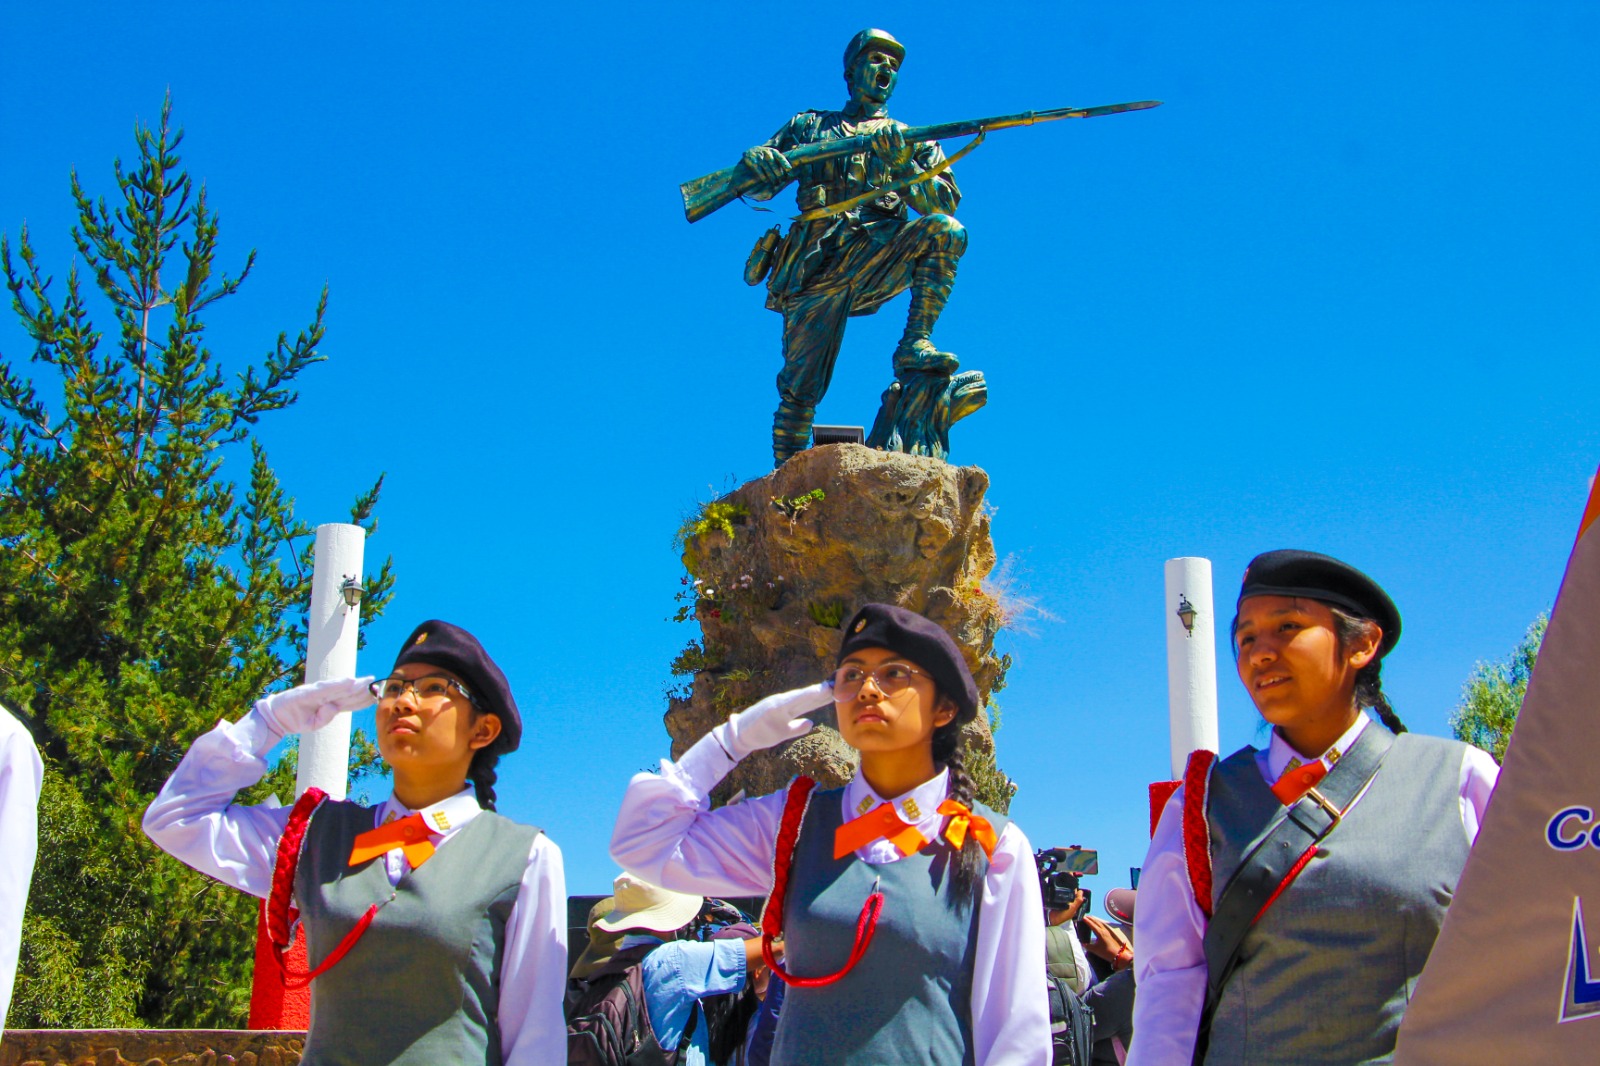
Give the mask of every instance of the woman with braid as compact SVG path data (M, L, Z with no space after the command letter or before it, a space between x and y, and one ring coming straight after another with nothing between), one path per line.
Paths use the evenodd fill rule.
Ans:
M267 927L289 987L311 984L311 1023L302 1061L307 1066L436 1066L441 1063L538 1066L565 1061L566 896L561 852L541 831L495 814L496 763L520 743L522 720L504 675L472 634L445 621L427 621L409 635L387 677L321 681L265 697L237 722L223 722L196 741L145 815L144 830L159 846L192 867L267 901ZM234 795L266 774L265 755L284 737L314 730L376 699L378 748L394 771L393 793L375 808L326 798L311 788L291 808L235 805ZM288 953L297 920L305 935L307 969L298 969Z
M1343 562L1310 552L1281 549L1258 556L1245 571L1232 630L1237 673L1272 734L1264 751L1248 746L1219 762L1211 752L1195 752L1181 786L1164 807L1142 870L1135 924L1137 998L1128 1066L1343 1066L1391 1062L1403 1013L1437 934L1496 781L1497 766L1486 752L1459 742L1407 733L1381 690L1380 666L1401 635L1399 610L1375 580Z
M660 774L637 774L628 787L612 840L612 856L631 873L674 890L720 896L769 895L761 926L774 976L788 985L770 1060L773 1066L895 1066L1048 1066L1051 1059L1041 895L1029 843L1015 824L976 801L965 763L961 728L978 714L977 690L960 649L939 625L900 607L869 603L847 625L831 681L767 698L716 727L674 763L663 761ZM804 735L814 723L802 716L825 708L831 699L842 738L860 753L860 769L842 790L816 790L802 777L784 791L712 810L707 796L744 756Z

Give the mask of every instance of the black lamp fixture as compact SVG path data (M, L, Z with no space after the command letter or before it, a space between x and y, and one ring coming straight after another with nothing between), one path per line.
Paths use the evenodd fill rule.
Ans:
M340 594L347 608L355 608L359 606L364 594L364 587L356 577L347 575L339 588Z
M1180 593L1180 602L1175 613L1184 627L1188 637L1192 638L1195 619L1198 613L1197 609L1187 600L1186 595Z

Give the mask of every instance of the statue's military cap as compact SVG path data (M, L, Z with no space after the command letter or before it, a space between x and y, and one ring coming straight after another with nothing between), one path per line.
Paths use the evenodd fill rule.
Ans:
M860 53L870 47L875 46L892 55L897 61L904 62L905 48L898 40L885 31L878 29L865 29L856 34L849 43L844 54L844 68L849 71Z
M394 663L395 669L410 663L420 663L445 669L456 675L465 687L473 704L480 712L496 714L503 729L492 748L496 753L513 752L519 745L522 732L521 716L505 676L473 635L461 627L439 620L428 620L418 626L405 641Z
M884 648L903 656L930 675L940 692L957 704L957 723L964 724L976 718L979 693L961 650L943 627L919 614L894 605L870 603L861 608L846 626L838 655L840 662L856 650L871 647Z
M1302 550L1284 549L1264 553L1253 559L1244 573L1238 599L1241 604L1247 597L1269 595L1314 599L1356 616L1376 622L1383 632L1378 654L1385 655L1397 644L1401 630L1401 620L1397 606L1377 582L1355 567L1329 556Z

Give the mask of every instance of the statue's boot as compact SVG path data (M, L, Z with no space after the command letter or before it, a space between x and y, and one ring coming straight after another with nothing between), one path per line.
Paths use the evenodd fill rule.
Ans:
M894 370L897 376L912 371L952 374L959 365L956 355L938 350L931 340L931 333L950 296L956 275L957 256L947 253L933 253L920 258L914 268L911 289L912 298L905 330L894 354Z
M810 442L811 432L815 411L814 407L795 404L782 399L775 414L772 435L773 442L774 468L779 467L791 456L806 449Z

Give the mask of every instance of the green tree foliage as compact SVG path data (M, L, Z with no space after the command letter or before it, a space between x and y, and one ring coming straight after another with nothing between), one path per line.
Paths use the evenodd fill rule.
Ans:
M263 360L231 362L232 378L205 344L204 312L239 289L254 261L253 251L235 277L217 268L218 223L201 188L180 168L181 131L171 129L169 102L156 129L136 126L137 160L127 171L117 162L114 204L91 197L71 175L78 220L72 235L92 286L73 264L62 292L42 270L25 226L15 246L0 236L0 260L14 308L33 346L29 370L0 352L0 698L30 726L46 760L38 855L9 1025L15 1027L238 1026L247 1014L256 901L190 870L154 849L140 829L142 813L191 741L222 718L235 718L259 693L289 685L303 674L312 541L251 431L260 418L296 402L295 381L319 356L326 290L309 325L292 338L282 333ZM393 579L388 561L367 584L362 621L376 617L388 599ZM245 800L292 793L292 753ZM248 446L248 483L241 488L223 476L224 457ZM381 479L355 501L350 519L371 530ZM107 338L91 321L86 298L97 291L108 305L116 330ZM363 739L353 761L369 768L376 757Z
M1541 613L1530 626L1517 646L1507 658L1493 662L1478 662L1463 687L1461 700L1450 719L1451 728L1456 738L1479 747L1491 753L1497 762L1503 761L1508 741L1524 698L1549 620L1548 614Z

